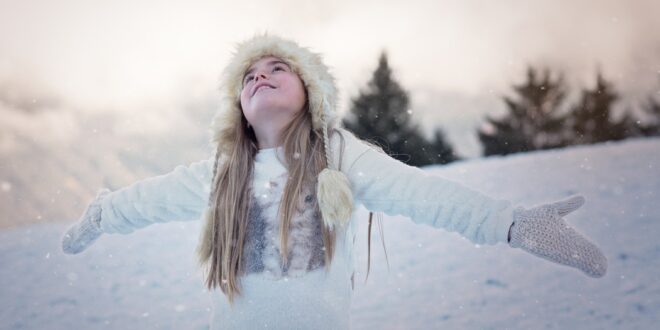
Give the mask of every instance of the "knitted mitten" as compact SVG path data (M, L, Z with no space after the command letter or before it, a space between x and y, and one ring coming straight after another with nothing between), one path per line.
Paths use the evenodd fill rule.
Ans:
M562 217L584 205L585 199L581 196L575 196L565 200L549 204L542 205L528 210L518 206L514 211L514 222L510 229L510 234L509 246L516 248L520 248L539 257L561 264L579 269L591 277L601 277L606 273L607 265L607 260L598 247L586 239L573 229L568 226Z
M101 215L101 202L105 196L111 191L104 188L99 191L94 199L87 207L85 211L79 220L79 222L71 226L66 232L62 238L62 249L64 253L71 254L76 254L82 252L96 240L103 232L100 227Z

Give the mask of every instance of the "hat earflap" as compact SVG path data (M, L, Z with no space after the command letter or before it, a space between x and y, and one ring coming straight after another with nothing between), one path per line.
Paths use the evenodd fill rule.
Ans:
M330 151L330 145L327 130L327 125L323 115L323 132L324 144L327 162L327 167L321 171L318 177L317 192L317 196L320 209L324 223L327 227L332 228L336 225L342 227L349 222L353 209L353 198L348 178L341 172L335 169Z

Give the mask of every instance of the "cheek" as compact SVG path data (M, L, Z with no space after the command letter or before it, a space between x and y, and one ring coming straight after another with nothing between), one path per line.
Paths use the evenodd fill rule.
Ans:
M247 110L249 105L248 102L249 98L248 98L246 93L245 92L241 92L240 97L240 102L241 108L244 113L246 108Z
M304 85L299 79L294 89L293 95L298 101L300 107L304 106L304 104L306 100L306 93Z
M242 98L240 106L243 117L245 117L248 122L253 123L254 121L254 116L253 112L247 103L243 102Z
M239 94L240 99L240 103L242 104L246 103L247 98L247 94L245 89L242 89L240 95Z

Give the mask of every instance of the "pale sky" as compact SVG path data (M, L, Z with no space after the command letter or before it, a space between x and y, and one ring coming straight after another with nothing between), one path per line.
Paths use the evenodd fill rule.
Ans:
M631 102L660 88L660 1L532 1L420 1L332 1L322 2L298 0L274 1L74 1L0 0L0 99L4 107L20 107L31 102L80 111L133 112L133 120L147 122L157 131L171 124L161 118L185 118L185 108L217 97L218 76L236 42L263 31L281 35L323 54L337 76L342 96L342 112L348 108L349 101L366 82L376 65L379 52L386 49L397 78L410 93L414 115L425 127L440 126L448 132L453 143L464 144L465 153L474 155L477 146L473 128L485 112L495 113L502 108L499 97L510 92L510 84L523 80L526 64L543 64L562 70L572 85L590 85L599 66Z

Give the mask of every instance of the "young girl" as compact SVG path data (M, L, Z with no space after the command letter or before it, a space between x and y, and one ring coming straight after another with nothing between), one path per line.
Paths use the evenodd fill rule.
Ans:
M477 244L506 243L548 260L579 269L591 277L602 277L606 272L607 260L598 248L567 225L562 217L582 206L585 199L579 196L529 209L513 207L509 201L493 199L479 192L397 161L339 126L337 114L337 91L333 77L319 55L290 41L271 35L259 35L241 43L223 73L221 89L222 103L211 125L212 141L216 153L208 159L176 168L170 173L143 180L113 192L102 188L78 221L65 234L62 241L64 252L72 254L82 252L103 233L128 233L153 223L204 218L205 223L197 253L205 271L205 284L210 291L218 287L223 291L213 295L212 329L347 329L354 276L353 249L357 219L353 217L356 204L363 204L369 211L408 216L414 222L457 232Z

